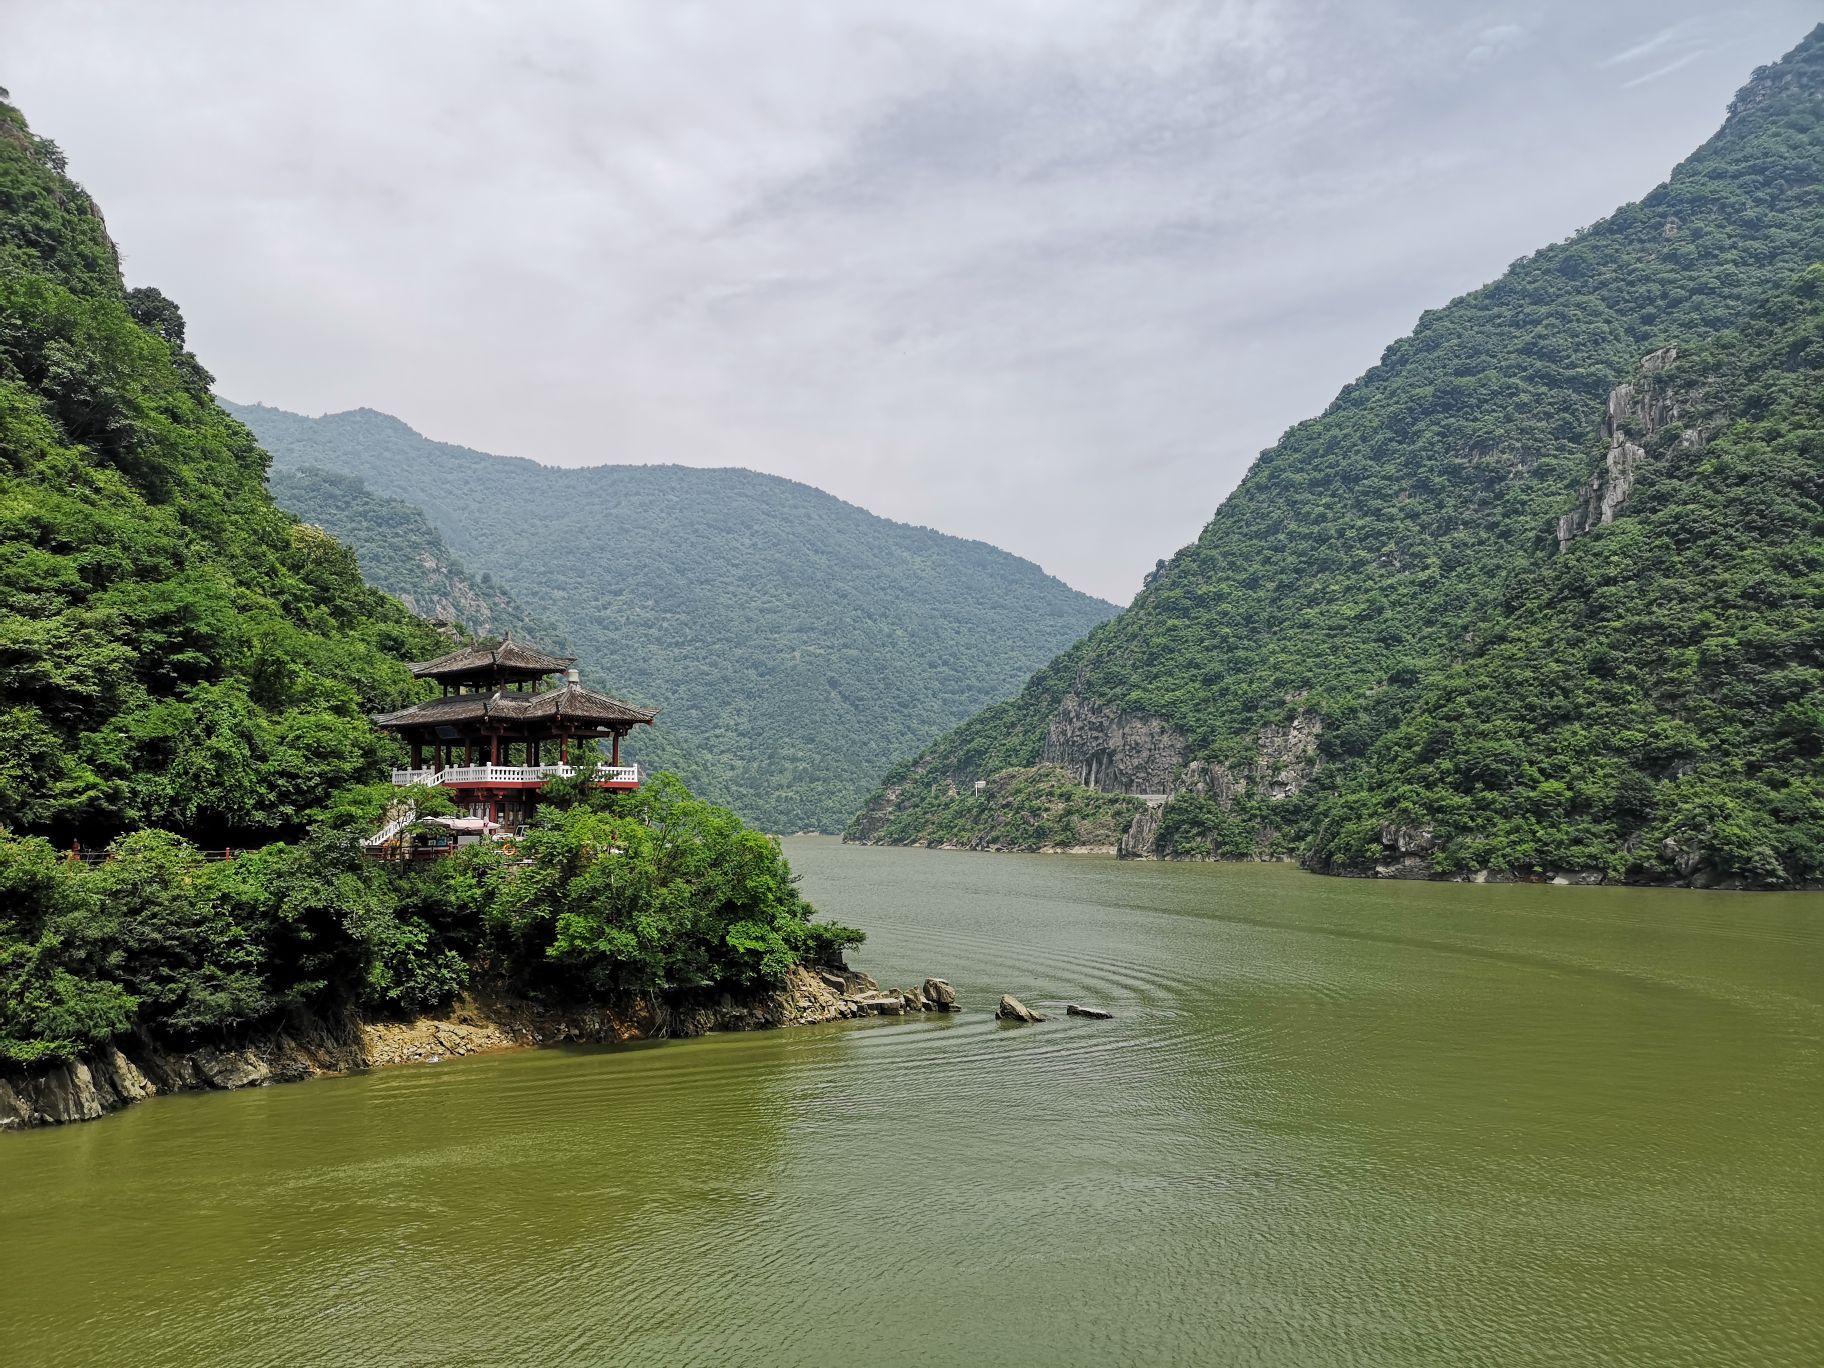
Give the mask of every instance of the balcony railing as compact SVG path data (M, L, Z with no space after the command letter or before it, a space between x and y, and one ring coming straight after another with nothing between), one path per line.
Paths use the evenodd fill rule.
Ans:
M530 766L483 765L453 766L439 770L432 768L393 770L392 783L398 786L424 785L431 786L519 786L543 783L552 778L572 778L579 772L577 767L565 764ZM638 784L642 781L638 765L616 766L604 763L596 766L593 779L596 784Z

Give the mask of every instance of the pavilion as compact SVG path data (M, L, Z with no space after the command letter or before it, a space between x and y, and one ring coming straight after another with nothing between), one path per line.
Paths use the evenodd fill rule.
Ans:
M410 666L414 676L439 682L440 697L371 719L378 726L399 735L411 749L411 768L392 773L395 785L432 785L452 790L462 811L510 831L530 820L538 791L550 778L574 776L573 756L598 787L629 790L640 786L639 767L621 764L621 742L634 726L654 723L657 713L582 687L572 658L552 656L512 640L510 634L501 640L472 643L437 659ZM610 759L601 760L595 743L610 741ZM562 683L550 684L549 676L562 673Z

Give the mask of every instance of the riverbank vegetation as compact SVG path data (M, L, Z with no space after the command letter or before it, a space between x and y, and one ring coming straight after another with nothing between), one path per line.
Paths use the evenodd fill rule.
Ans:
M324 1017L348 1007L379 1014L419 1012L445 1004L475 981L514 997L565 1005L643 993L682 998L774 982L795 963L835 963L863 937L853 929L815 921L775 840L747 828L733 813L692 797L675 778L660 774L638 792L610 793L580 788L554 794L531 831L510 843L482 842L430 863L385 863L364 856L360 843L399 792L384 785L346 792L303 839L212 860L180 835L148 829L121 838L99 864L79 862L39 837L0 837L0 1065L54 1063L122 1034L143 1030L166 1042L217 1038L301 1013ZM424 790L415 795L428 816L442 795Z

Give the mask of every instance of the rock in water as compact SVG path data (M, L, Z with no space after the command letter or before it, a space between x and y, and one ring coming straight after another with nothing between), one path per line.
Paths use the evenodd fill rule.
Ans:
M1086 1018L1102 1020L1112 1019L1112 1013L1102 1009L1072 1003L1067 1005L1067 1014Z
M947 981L928 977L923 986L923 996L934 1010L949 1012L960 1010L956 993Z
M1003 995L996 1013L997 1019L1020 1022L1037 1022L1046 1020L1046 1016L1029 1008L1012 995Z
M875 991L852 999L866 1012L873 1014L899 1015L905 1013L906 1005L904 997L896 992L883 992Z

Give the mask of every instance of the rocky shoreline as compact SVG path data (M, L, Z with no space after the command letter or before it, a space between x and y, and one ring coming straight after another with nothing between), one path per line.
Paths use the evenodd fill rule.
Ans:
M865 847L924 849L978 853L1055 855L1064 856L1115 856L1120 852L1114 844L1028 845L987 842L972 844L921 840L900 842L845 837L843 843Z
M1467 871L1440 872L1427 859L1408 854L1372 866L1318 865L1291 853L1262 854L1243 858L1197 854L1160 854L1155 851L1103 846L1038 846L854 840L850 844L987 853L1102 856L1164 863L1297 864L1307 872L1333 878L1489 885L1538 885L1681 889L1740 892L1824 892L1824 883L1805 881L1793 884L1775 884L1723 877L1694 860L1684 862L1684 872L1672 878L1630 878L1587 869L1551 869L1533 872L1486 868Z
M464 994L443 1012L406 1019L377 1018L349 1012L333 1018L300 1018L231 1042L174 1047L142 1036L127 1038L46 1069L0 1071L0 1130L93 1120L151 1096L170 1092L253 1087L475 1054L567 1043L608 1043L815 1024L867 1016L957 1010L956 994L944 980L928 979L917 989L884 989L870 976L841 966L813 968L798 966L776 987L747 996L726 994L680 1004L634 994L619 1002L559 1008L484 992Z
M1612 876L1600 870L1549 870L1529 872L1485 868L1464 872L1438 872L1426 862L1402 861L1370 867L1303 865L1307 871L1328 877L1374 880L1491 885L1563 886L1690 890L1729 892L1824 892L1824 885L1806 880L1785 885L1723 877L1706 868L1675 878L1634 878Z

